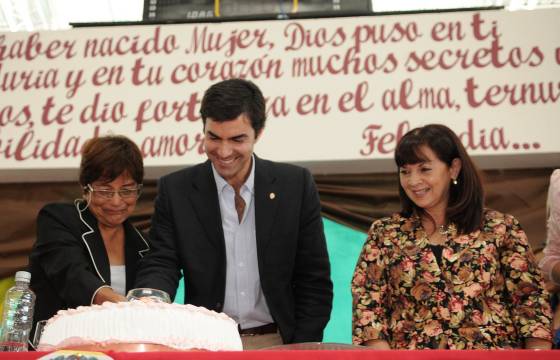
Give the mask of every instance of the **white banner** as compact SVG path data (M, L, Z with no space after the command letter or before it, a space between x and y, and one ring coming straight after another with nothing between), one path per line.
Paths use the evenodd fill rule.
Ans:
M336 171L336 164L353 164L365 172L375 171L375 160L391 159L397 140L409 129L427 123L444 123L457 132L472 155L496 159L499 167L520 165L521 158L546 159L544 166L560 165L560 10L510 12L504 11L465 12L302 20L88 28L56 32L0 33L0 181L11 181L32 170L44 170L41 179L56 178L57 170L78 168L80 149L88 138L108 132L130 136L142 149L148 169L157 167L174 168L204 161L202 123L199 117L199 106L204 90L213 83L232 77L245 77L255 82L267 97L268 117L265 133L255 150L260 156L274 160L310 164L326 164L324 171ZM32 180L27 174L19 179Z

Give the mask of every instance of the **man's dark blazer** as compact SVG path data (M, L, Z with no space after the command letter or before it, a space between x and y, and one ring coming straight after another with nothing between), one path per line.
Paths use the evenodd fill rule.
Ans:
M79 211L87 205L82 201L77 201L76 204L49 204L40 210L37 220L37 239L30 254L29 267L31 274L31 288L37 294L33 322L49 319L59 310L91 305L92 298L97 289L104 285L111 285L109 259L97 225L97 219L89 210ZM125 230L125 247L126 289L133 288L139 259L150 249L146 238L128 220L123 223Z
M259 159L255 156L254 196L258 265L261 284L268 307L285 343L321 341L324 328L329 320L332 303L332 283L330 277L330 268L320 211L319 197L310 173L304 168ZM225 244L217 191L210 161L206 162L162 177L159 182L151 231L152 251L141 261L137 281L137 287L151 287L164 290L174 297L182 269L185 279L185 302L222 312L225 291L226 271Z

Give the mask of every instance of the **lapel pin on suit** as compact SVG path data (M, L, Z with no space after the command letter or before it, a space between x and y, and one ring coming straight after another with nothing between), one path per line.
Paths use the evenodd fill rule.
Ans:
M272 192L269 194L269 198L272 200L275 199L276 195L274 192Z

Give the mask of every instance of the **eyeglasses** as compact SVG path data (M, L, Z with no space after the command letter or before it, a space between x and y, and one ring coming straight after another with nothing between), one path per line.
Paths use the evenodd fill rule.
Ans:
M137 198L141 193L143 185L141 184L137 185L137 187L131 188L122 188L118 190L111 190L97 189L93 188L89 183L88 185L84 187L84 190L89 191L94 195L99 197L103 199L109 200L113 198L117 192L122 199L128 199Z

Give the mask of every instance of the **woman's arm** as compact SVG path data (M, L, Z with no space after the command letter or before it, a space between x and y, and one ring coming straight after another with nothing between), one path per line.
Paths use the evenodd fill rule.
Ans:
M90 264L90 258L79 235L74 227L76 221L68 216L71 214L65 204L50 204L41 210L37 219L37 241L29 258L42 269L49 284L56 293L65 302L68 307L74 307L91 304L94 293L102 286L107 285L97 274Z
M501 270L505 280L509 298L505 299L509 307L514 325L520 338L525 339L525 347L530 348L550 348L552 336L551 329L552 317L549 300L549 293L545 290L542 275L531 250L525 233L516 219L510 215L505 215L503 220L505 225L505 232L499 246Z
M388 342L384 340L369 340L365 342L364 341L363 345L372 348L370 349L381 350L390 350L391 348Z

